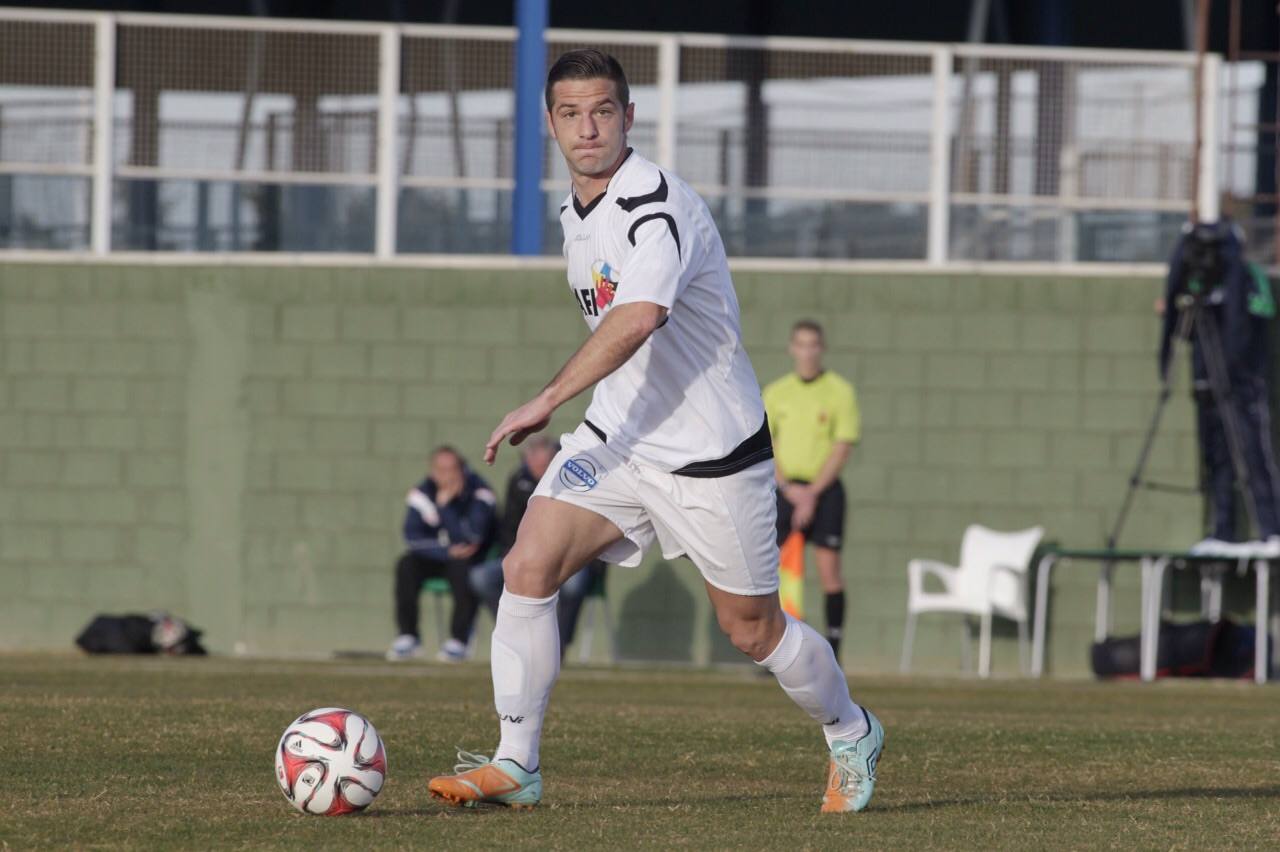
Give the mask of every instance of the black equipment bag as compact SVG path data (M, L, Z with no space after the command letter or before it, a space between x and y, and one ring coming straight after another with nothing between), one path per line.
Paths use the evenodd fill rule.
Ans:
M151 615L97 615L74 640L77 645L89 654L144 654L205 655L208 651L198 642L202 632L165 613L155 613Z
M1254 641L1256 634L1253 626L1244 626L1225 619L1215 623L1200 621L1187 624L1161 623L1156 669L1156 677L1219 677L1238 678L1252 676L1254 665ZM1091 650L1092 669L1097 677L1134 677L1140 674L1140 637L1110 638L1093 644Z

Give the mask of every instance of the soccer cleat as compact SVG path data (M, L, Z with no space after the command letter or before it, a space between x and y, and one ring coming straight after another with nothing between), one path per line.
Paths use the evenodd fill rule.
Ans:
M458 762L454 767L455 775L436 776L429 781L428 789L431 796L452 806L473 807L479 804L493 804L518 808L532 808L540 802L542 790L541 771L528 772L515 761L508 759L492 761L488 757L458 749Z
M884 745L884 730L878 718L872 713L864 708L869 727L868 732L852 742L838 740L832 743L828 780L821 811L827 813L858 811L865 809L872 797L876 781L876 767Z
M400 634L392 643L386 654L386 659L390 661L402 661L412 659L420 653L421 646L418 637L411 634Z

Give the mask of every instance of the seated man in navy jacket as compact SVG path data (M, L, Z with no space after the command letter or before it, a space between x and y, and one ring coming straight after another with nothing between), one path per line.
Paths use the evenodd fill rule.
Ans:
M483 479L469 470L459 452L444 445L432 452L429 477L408 493L403 532L408 550L396 564L395 613L399 631L387 654L389 660L403 660L414 656L421 650L418 632L420 590L424 580L438 576L448 579L454 597L449 639L442 645L437 659L453 662L463 660L480 601L467 579L472 566L483 561L495 535L495 496Z

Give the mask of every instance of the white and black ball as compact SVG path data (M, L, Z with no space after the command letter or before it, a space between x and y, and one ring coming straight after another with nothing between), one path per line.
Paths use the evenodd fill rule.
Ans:
M374 726L360 714L340 708L321 708L302 715L287 727L276 750L275 763L277 780L284 794L293 806L303 813L332 816L360 811L367 807L379 793L384 783L387 767L385 748Z

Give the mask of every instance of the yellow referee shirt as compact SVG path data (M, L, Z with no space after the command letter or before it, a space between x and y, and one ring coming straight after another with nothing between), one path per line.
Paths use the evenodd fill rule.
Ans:
M787 480L814 481L836 442L856 443L860 435L859 415L854 387L848 382L828 369L808 383L793 372L769 384L762 392L775 449L775 461Z

